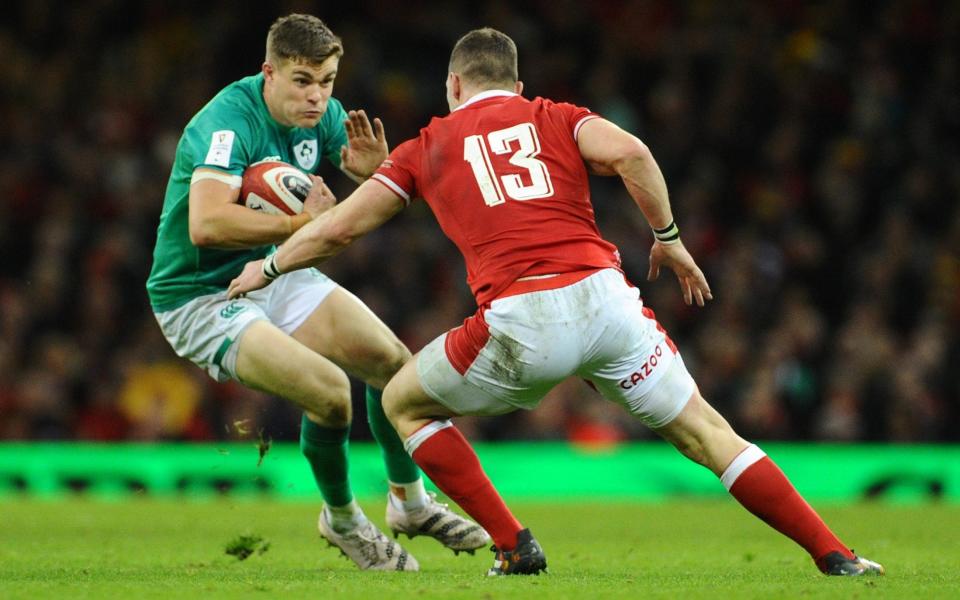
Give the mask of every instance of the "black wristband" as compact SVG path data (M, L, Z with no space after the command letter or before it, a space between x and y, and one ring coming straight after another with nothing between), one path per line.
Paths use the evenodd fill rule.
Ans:
M679 241L680 234L679 229L675 222L671 221L669 225L661 229L653 229L653 233L656 240L662 243L667 244L675 243Z
M262 265L262 273L265 279L271 281L279 277L282 273L276 265L276 252L265 259Z

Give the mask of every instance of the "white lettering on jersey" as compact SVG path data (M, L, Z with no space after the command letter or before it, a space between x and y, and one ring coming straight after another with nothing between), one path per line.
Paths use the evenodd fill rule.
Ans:
M206 157L204 163L208 164L221 166L227 168L229 164L232 151L232 147L235 136L235 132L230 130L221 130L213 132L210 146Z
M294 146L293 151L295 157L300 167L306 170L310 170L316 163L318 151L318 142L315 138L311 140L305 140Z
M509 159L509 163L527 170L531 183L526 186L519 174L511 174L500 176L494 171L484 137L480 135L472 135L464 138L464 160L469 162L485 203L489 206L496 206L505 202L505 196L517 200L527 200L550 197L554 192L549 172L546 165L536 157L541 151L539 139L535 126L528 122L489 133L485 138L491 150L497 154L506 154L511 152L511 142L517 142L519 147Z

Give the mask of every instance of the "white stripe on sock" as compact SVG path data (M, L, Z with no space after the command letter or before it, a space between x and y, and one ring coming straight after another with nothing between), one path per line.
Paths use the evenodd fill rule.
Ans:
M722 483L728 491L739 477L746 469L766 456L765 452L755 445L751 444L738 455L734 459L720 477Z
M420 429L404 441L405 450L412 456L421 444L430 437L441 430L449 427L453 427L452 421L448 420L442 421L433 421Z

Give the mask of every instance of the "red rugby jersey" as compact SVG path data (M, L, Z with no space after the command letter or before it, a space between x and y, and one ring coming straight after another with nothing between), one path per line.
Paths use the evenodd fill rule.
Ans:
M417 138L397 146L373 177L408 201L421 196L429 204L445 234L458 246L466 262L467 280L480 306L488 303L519 277L573 272L593 268L620 267L616 246L600 238L590 200L588 176L575 139L582 123L598 116L584 108L540 98L530 100L505 91L493 90L481 93L443 118L434 118Z

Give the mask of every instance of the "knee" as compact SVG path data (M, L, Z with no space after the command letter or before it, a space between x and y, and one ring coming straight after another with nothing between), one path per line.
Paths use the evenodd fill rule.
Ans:
M685 457L702 466L710 468L707 451L702 438L694 435L688 435L684 436L679 436L671 440L673 444Z
M382 400L382 407L387 418L396 430L398 423L402 418L402 408L399 401L399 396L397 392L397 386L388 382L383 391Z
M312 414L315 422L327 427L334 428L347 427L352 421L352 408L350 382L348 376L342 371L321 381L317 381L312 396L312 400L307 407L308 412Z
M716 473L720 472L725 466L724 461L731 447L739 445L742 441L734 432L727 421L707 403L699 394L695 393L688 405L674 423L665 428L662 433L684 456Z
M370 362L374 366L370 379L366 382L377 388L384 389L392 378L412 356L410 352L404 344L398 340L394 339L393 341L387 344L382 348L371 358Z

